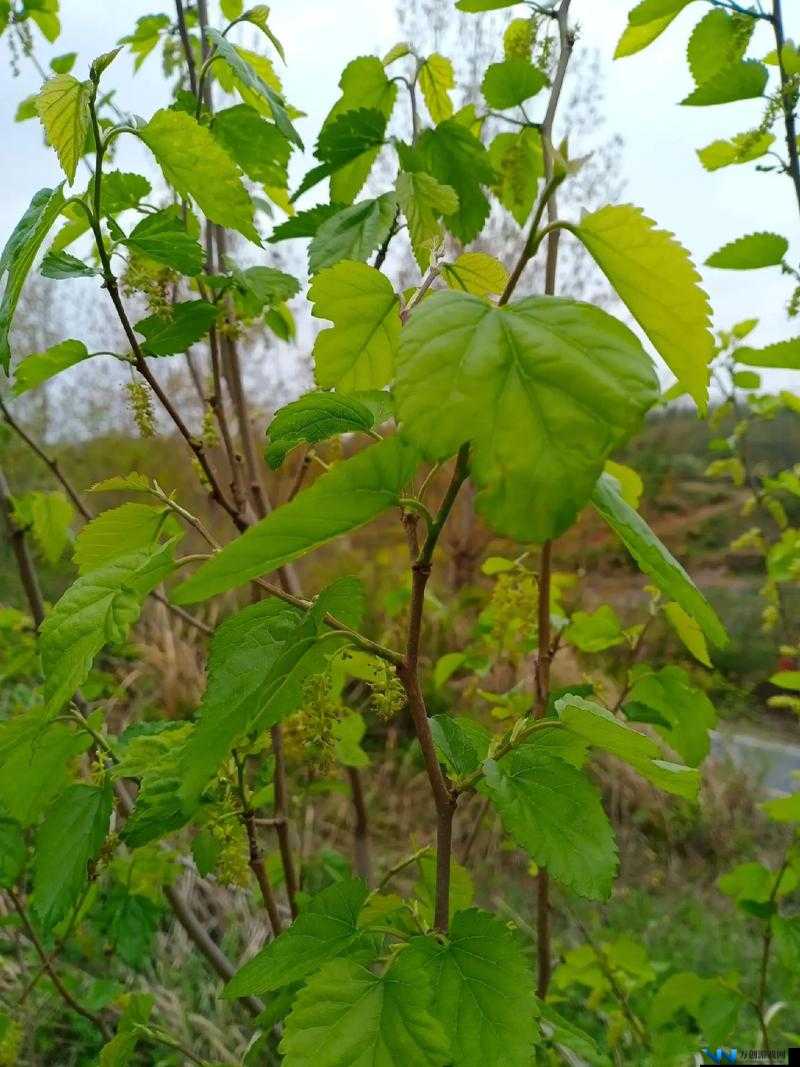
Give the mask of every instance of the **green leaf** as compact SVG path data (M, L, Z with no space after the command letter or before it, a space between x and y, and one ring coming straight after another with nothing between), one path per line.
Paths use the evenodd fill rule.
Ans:
M395 393L401 430L430 460L442 460L454 454L467 438L472 441L471 475L479 490L475 504L497 532L521 541L542 541L564 532L587 501L604 462L611 450L639 428L643 415L656 399L657 383L650 361L629 328L596 307L553 297L530 297L500 309L477 297L459 292L437 292L414 310L401 335Z
M433 248L443 240L439 217L454 213L458 208L458 197L450 186L444 185L423 171L408 173L402 172L398 175L396 187L397 201L406 219L413 253L421 271L426 271L429 265Z
M368 895L368 890L363 880L349 879L334 883L315 895L304 907L292 925L243 966L225 986L224 997L231 998L267 993L304 979L318 971L325 963L348 954L365 944L366 940L358 925L359 914Z
M712 667L704 634L697 621L690 616L679 604L673 601L668 603L663 606L664 613L683 644L698 661L708 667Z
M287 167L292 147L276 125L263 119L255 108L243 103L217 112L212 120L211 133L251 180L270 186L286 188L288 180Z
M512 215L521 227L530 215L535 200L539 180L543 175L544 169L540 135L535 129L527 128L515 133L506 132L496 135L489 146L489 159L497 177L493 189L500 202Z
M308 678L325 670L329 658L344 642L338 639L319 642L319 625L313 614L307 615L275 598L270 598L236 613L217 628L211 642L208 685L198 712L198 723L186 746L182 761L181 794L188 807L194 803L229 753L237 738L249 732L260 732L278 723L302 704L303 685Z
M323 126L315 148L315 154L321 163L308 172L292 197L293 201L324 179L366 161L370 163L364 175L365 180L379 149L384 144L386 127L386 116L378 109L360 108L347 111L331 122ZM347 189L344 193L334 192L333 181L331 187L331 198L350 203L363 184L363 179L350 196L351 189Z
M206 334L216 319L219 309L214 305L202 300L194 300L176 304L171 307L169 315L163 314L154 314L134 324L134 329L145 338L142 348L147 355L162 356L184 352Z
M78 900L87 881L87 865L96 858L108 833L112 806L112 793L109 788L77 783L68 787L52 805L37 833L31 908L44 930L48 931L66 915Z
M678 561L674 558L640 515L622 499L615 479L604 473L597 482L592 498L593 505L622 541L642 571L649 576L664 594L679 604L689 616L697 622L707 638L718 647L725 647L728 640L726 632L715 612Z
M214 46L218 55L227 63L236 77L253 93L263 98L268 105L278 128L287 139L303 150L303 142L288 116L285 105L281 97L261 76L248 61L242 50L237 48L215 29L211 28L207 30L207 36Z
M709 328L710 309L706 294L698 285L700 278L686 250L666 231L656 229L653 221L631 204L605 207L584 217L574 230L661 356L702 411L706 409L709 374L708 366L714 354L714 341Z
M142 601L172 570L172 545L168 543L156 551L140 550L122 556L101 568L79 578L61 597L43 623L40 633L40 647L45 680L44 693L48 709L55 714L86 679L95 656L107 644L123 640L131 626L138 619Z
M615 59L632 55L645 48L663 32L691 0L644 0L627 15L629 22L618 43L614 55Z
M253 224L253 204L241 180L235 163L205 127L201 126L187 113L163 109L156 112L147 124L136 131L154 154L168 182L180 196L194 199L206 217L222 226L236 230L260 246L260 238Z
M104 1045L100 1052L98 1067L129 1067L139 1041L146 1036L145 1027L149 1019L154 1003L153 995L141 994L131 994L123 1014L118 1021L116 1036Z
M25 864L27 852L25 839L20 825L17 821L0 815L0 887L9 888L13 886L19 877Z
M453 113L453 104L448 92L455 87L455 79L452 62L447 58L437 53L432 53L421 64L418 71L418 83L432 120L435 124L451 117Z
M502 293L508 281L508 273L504 265L498 260L484 252L464 252L454 262L442 264L441 275L449 288L471 293L479 296L498 295Z
M134 70L138 71L144 61L159 43L161 32L170 26L170 18L166 15L161 14L157 15L146 15L137 19L135 32L120 39L120 44L128 44L131 52L135 57Z
M620 622L613 608L608 605L602 605L594 613L578 611L572 615L569 625L564 632L564 637L576 647L585 653L596 653L621 644L625 639Z
M519 747L497 761L487 760L484 766L485 778L479 786L480 791L489 796L499 813L506 831L540 867L546 867L552 876L569 888L586 897L602 900L609 897L617 867L617 851L612 829L604 812L597 792L582 772L563 760L546 752L539 752L535 744L529 743Z
M759 158L766 154L776 139L773 134L756 130L739 134L728 140L718 140L697 151L698 158L706 171L713 171L731 165L743 164Z
M770 684L786 689L800 692L800 671L796 670L783 670L775 673L769 678Z
M431 979L434 992L432 1011L451 1040L451 1061L454 1067L529 1067L536 1038L534 983L529 963L518 941L506 925L490 913L474 908L456 913L446 940L440 941L430 937L413 938L407 951L414 956Z
M242 298L239 302L243 313L246 317L254 317L262 313L265 306L278 305L295 296L299 292L300 286L296 278L273 267L261 266L254 266L243 270L233 270L232 277Z
M296 214L279 225L275 227L268 240L270 244L290 239L313 237L323 223L340 212L343 204L321 204Z
M193 277L203 271L204 253L198 242L190 236L182 219L180 210L176 205L145 216L135 227L125 242L130 249L169 267L185 275Z
M559 718L568 728L593 746L601 748L626 761L658 758L661 754L659 746L648 736L627 726L605 708L595 702L573 694L569 694L556 701L555 706Z
M389 507L396 506L418 463L417 452L395 436L352 456L324 474L310 487L254 525L197 570L194 575L175 590L172 598L178 603L196 602L242 584L254 577L268 573L344 533L364 525Z
M137 724L125 731L133 733L132 737L123 736L120 748L121 762L114 767L115 777L139 777L139 788L133 812L126 821L120 835L129 848L135 849L157 840L182 827L192 815L193 807L184 804L181 796L182 778L182 760L186 742L193 729L192 724L182 723Z
M763 96L768 80L768 68L756 60L742 60L724 67L708 80L704 82L680 102L683 106L710 106Z
M105 511L86 524L78 534L75 545L74 560L81 574L86 574L131 551L156 547L159 534L175 537L183 532L172 513L163 505L150 505L131 502Z
M716 725L716 711L704 692L690 684L689 676L681 667L667 666L656 672L646 673L637 679L629 692L624 710L627 717L635 721L638 717L636 706L640 704L658 713L660 721L654 724L657 731L676 752L691 766L698 766L710 751L709 731Z
M249 9L243 14L242 19L259 27L272 43L282 60L285 62L285 55L283 47L281 43L273 33L268 23L269 14L270 8L266 5L258 5Z
M736 349L736 362L750 366L796 370L800 369L800 338L793 338L758 349L743 346Z
M10 236L0 256L0 282L6 275L0 307L0 367L8 371L11 356L9 337L15 311L24 283L44 239L64 205L62 186L52 189L42 189L35 193L28 208Z
M366 432L372 429L374 422L372 411L353 396L317 391L306 394L276 412L267 430L268 446L266 454L267 462L272 469L279 468L290 450L300 443L313 444L347 432Z
M49 65L52 71L57 74L66 74L70 72L74 66L77 56L77 52L69 52L51 59Z
M40 274L44 277L55 280L62 280L81 277L90 277L97 276L100 272L68 253L50 251L44 256L40 269Z
M361 263L343 261L318 273L307 294L313 303L312 313L315 317L330 319L335 325L320 332L315 339L313 352L316 382L323 388L335 387L342 391L380 389L393 378L396 352L401 330L398 298L390 282L380 271Z
M381 113L388 122L396 100L397 86L395 82L390 81L379 58L375 56L362 56L349 63L343 72L339 84L342 94L325 119L325 127L347 112L361 108L376 110ZM330 186L330 200L348 204L353 201L365 182L379 151L377 146L361 155L332 175Z
M73 761L89 747L90 739L84 731L78 732L60 722L51 722L45 712L38 709L21 713L0 725L0 801L4 812L25 826L35 823L55 797L64 789L71 774Z
M800 822L800 792L766 801L760 805L767 816L774 821L782 823Z
M90 119L89 104L92 90L91 81L80 82L71 74L60 74L46 81L36 97L36 106L48 140L55 150L63 170L70 184L74 182L77 165L84 152Z
M736 17L721 9L709 10L695 27L691 35L687 50L688 63L695 82L700 85L717 75L723 68L742 59L747 48L756 20L749 17Z
M480 186L493 184L496 177L485 148L455 117L441 122L435 129L423 131L410 159L401 159L405 170L427 172L440 183L453 189L459 200L458 210L447 214L445 223L449 231L463 243L471 242L480 231L489 214L489 202Z
M332 735L335 741L334 752L336 760L345 767L359 768L369 766L370 761L368 755L360 745L366 731L366 724L361 714L353 712L334 724L332 728Z
M648 759L639 761L632 759L629 764L644 778L663 791L690 800L696 800L700 784L700 772L695 768L658 759Z
M285 1024L284 1036L280 1046L285 1067L354 1067L359 1064L387 1067L442 1067L451 1062L448 1038L429 1008L432 992L430 978L422 962L407 952L400 952L381 976L352 960L335 960L322 967L298 994Z
M470 13L476 13L510 7L515 4L518 0L457 0L456 4L456 8L462 11Z
M322 222L314 236L309 249L309 270L312 275L343 260L364 261L385 240L393 224L396 210L395 196L390 192L376 199L362 201L344 209Z
M36 492L31 495L30 504L31 529L35 541L45 560L52 565L58 562L71 539L70 527L75 515L75 510L70 500L61 492Z
M432 717L429 722L438 758L445 764L449 773L458 779L476 771L488 754L491 737L490 733L479 723L466 717L441 714Z
M761 232L744 236L727 244L711 255L706 261L707 266L725 269L745 270L780 265L788 251L789 245L785 238L775 233Z
M515 107L534 96L549 84L547 76L543 71L524 58L512 58L488 65L481 86L483 95L489 107L501 110Z

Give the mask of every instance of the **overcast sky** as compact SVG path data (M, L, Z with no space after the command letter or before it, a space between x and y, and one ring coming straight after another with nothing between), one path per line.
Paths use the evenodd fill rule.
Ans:
M757 229L772 229L789 237L795 263L800 251L797 210L789 181L784 177L755 173L752 164L707 174L701 167L693 151L718 138L735 134L758 122L762 107L758 100L706 108L678 107L677 102L693 88L684 57L688 35L707 5L691 2L659 40L637 56L612 62L614 46L624 26L629 3L618 0L573 0L572 9L584 43L597 48L602 56L609 132L618 132L624 139L623 169L627 183L625 197L679 236L699 264L723 243ZM337 82L343 66L358 54L385 52L400 36L392 0L273 0L271 23L286 47L288 66L283 75L288 98L309 116L297 124L307 142L337 95ZM27 206L32 190L61 180L54 155L44 149L38 122L13 123L17 102L39 87L36 73L23 59L19 78L10 79L7 63L3 63L0 123L5 150L0 205L0 229L3 240ZM791 284L774 268L753 272L729 272L700 268L715 311L715 325L726 326L745 317L759 317L762 325L753 340L763 344L800 331L797 324L788 323L784 308ZM61 0L63 33L54 47L37 35L37 53L44 65L52 56L75 50L80 55L76 73L83 77L90 58L113 47L139 16L159 10L153 0ZM135 79L128 56L118 58L110 78L118 88L117 105L146 117L164 102L158 55L152 53ZM787 36L800 36L800 4L786 4ZM773 46L767 24L758 27L752 54L763 55ZM117 165L135 166L140 149L129 144Z

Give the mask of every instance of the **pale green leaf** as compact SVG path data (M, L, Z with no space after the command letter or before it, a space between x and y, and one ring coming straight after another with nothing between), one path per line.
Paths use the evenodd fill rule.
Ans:
M139 616L142 601L172 570L172 545L168 544L155 551L139 550L118 558L100 569L79 578L61 597L43 623L40 633L40 649L45 680L44 693L48 709L55 714L86 679L95 656L106 644L121 641Z
M489 796L499 813L506 831L537 865L547 868L551 876L581 895L598 900L608 899L617 867L617 851L612 829L603 809L597 792L583 773L564 760L538 749L534 743L526 743L496 761L488 760L484 765L485 778L479 786L480 791Z
M35 193L28 208L11 234L0 256L0 283L5 279L0 307L0 367L8 371L11 355L9 336L17 304L25 281L43 241L64 205L62 186L53 189L44 188Z
M775 233L761 232L744 236L727 244L711 255L706 261L707 266L725 269L745 270L780 265L788 251L789 245L785 238Z
M73 184L78 163L85 150L86 138L90 119L89 104L92 88L91 82L78 80L70 74L60 74L46 81L36 97L37 109L48 140L55 150L69 183Z
M783 670L777 672L770 677L770 684L793 691L800 692L800 671L796 670Z
M396 210L396 201L393 194L387 193L376 199L362 201L344 209L322 222L315 234L309 248L309 270L312 275L343 260L365 261L374 250L384 242L392 227Z
M374 422L373 413L356 396L317 391L309 393L280 409L274 416L267 429L268 446L266 454L267 461L272 470L280 467L289 451L301 443L313 444L347 432L366 432L372 429Z
M700 784L700 773L697 768L674 763L658 759L650 759L640 760L632 759L628 762L641 776L662 791L690 800L696 800Z
M334 742L334 752L335 758L343 767L359 768L368 766L370 762L369 757L361 745L366 729L366 724L361 714L354 712L334 723L331 731Z
M476 505L498 533L524 541L543 541L564 531L587 501L609 452L639 428L643 415L656 399L657 387L652 365L631 331L600 309L557 297L530 297L502 309L468 293L437 292L414 310L401 336L395 394L402 431L430 460L445 460L467 440L472 441L471 475L479 489Z
M448 1038L430 1011L432 990L430 977L422 962L407 952L400 952L381 976L353 960L335 960L324 965L298 994L286 1022L281 1048L284 1067L397 1067L443 1067L451 1062Z
M70 527L75 515L74 506L63 492L35 492L30 499L31 529L36 543L46 561L52 565L58 562L71 539Z
M105 511L91 520L82 528L77 536L74 553L74 560L81 574L86 574L114 560L135 550L157 547L158 535L174 537L183 531L172 513L163 505L152 505L131 502Z
M188 603L204 599L272 571L340 535L363 525L391 506L396 506L418 463L418 454L409 445L394 437L373 446L342 462L324 474L310 487L254 525L200 567L192 577L177 588L172 598L179 603Z
M694 29L688 42L687 57L692 75L696 83L700 85L717 75L723 68L742 59L747 48L756 20L750 17L737 17L718 7L707 12Z
M771 368L800 370L800 338L795 338L784 341L778 342L759 349L743 346L736 349L736 361L744 365Z
M384 56L382 62L385 67L399 59L403 58L411 53L411 46L406 42L397 42Z
M489 159L497 177L493 189L500 202L512 215L521 227L530 215L536 196L539 179L543 176L544 166L539 132L531 127L515 132L503 132L496 135L489 146Z
M508 281L508 272L501 262L489 254L482 252L464 252L453 263L444 263L441 268L441 274L448 287L481 296L498 295L502 293Z
M530 965L517 938L496 916L476 908L457 912L446 939L413 938L407 951L417 957L432 980L434 995L432 1011L451 1040L452 1064L456 1067L529 1067L536 1038L534 983Z
M547 75L527 59L519 58L512 58L488 65L481 86L483 95L489 107L504 110L521 104L541 91L548 83Z
M743 164L759 158L766 154L775 140L775 136L770 133L757 130L739 134L728 140L718 140L697 151L698 158L706 171L713 171L731 165Z
M406 219L413 253L421 272L428 269L433 248L443 240L439 216L451 214L458 209L458 197L450 186L444 185L423 171L409 173L402 171L398 176L396 187L397 201Z
M418 83L432 120L436 124L451 117L453 113L453 104L448 92L455 87L455 79L452 62L448 58L433 52L421 64L418 74Z
M596 653L622 644L625 639L621 624L614 609L609 605L601 605L594 613L576 611L572 616L569 624L563 633L564 638L580 650L587 653Z
M710 106L763 96L768 80L768 69L761 63L754 60L742 60L724 67L708 80L704 82L679 103L686 106Z
M257 244L261 243L253 223L253 204L241 180L235 163L205 127L201 126L187 113L164 109L157 112L137 133L154 154L168 182L180 196L194 199L206 217L222 226L237 230Z
M781 823L789 823L800 822L800 792L766 801L760 805L762 809L771 820Z
M43 929L49 930L65 916L77 901L87 881L87 865L96 858L108 832L112 806L112 793L108 788L76 783L63 792L49 809L37 834L31 907Z
M268 22L270 10L268 6L261 4L249 9L244 12L242 19L259 27L273 45L281 58L285 63L285 53L282 44L272 31Z
M648 736L626 725L600 704L573 694L569 694L555 701L555 708L561 722L591 745L605 750L626 761L641 760L658 758L661 754L659 746Z
M292 925L245 964L227 984L224 991L226 999L270 992L304 979L318 971L325 963L348 954L367 942L358 925L359 914L368 895L367 887L361 880L350 879L334 883L315 895L304 907Z
M380 389L392 379L400 331L399 300L389 280L380 271L361 263L342 261L316 275L307 295L313 303L312 313L315 317L329 319L335 324L317 334L313 351L316 381L323 388L335 387L342 391Z
M702 411L706 409L709 374L708 366L714 354L714 340L709 328L710 308L706 294L699 286L700 278L687 252L668 231L661 230L637 208L630 205L605 206L585 216L574 230L661 356Z
M697 621L689 615L680 604L673 601L663 605L663 611L679 638L692 655L701 663L708 667L712 666L710 659L705 637Z
M615 59L632 55L644 49L666 29L690 0L644 0L627 15L629 22L618 43L614 55Z
M630 467L608 459L605 465L604 471L616 480L623 500L633 508L638 508L644 489L643 481L637 472Z
M724 647L728 640L726 632L714 611L681 565L671 554L640 515L624 501L613 478L604 473L597 483L591 500L594 506L623 542L641 570L648 575L665 595L675 601L698 623L706 637L718 647Z

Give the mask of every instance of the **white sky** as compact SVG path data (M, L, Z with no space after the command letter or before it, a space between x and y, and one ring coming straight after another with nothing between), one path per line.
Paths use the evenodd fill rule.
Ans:
M633 0L573 0L572 10L584 44L598 48L602 57L608 133L617 132L624 138L623 168L627 184L625 198L639 205L661 225L674 231L699 263L723 243L754 230L772 229L789 237L795 263L800 253L797 210L789 181L784 176L757 174L751 164L706 174L693 150L757 123L762 108L758 100L706 108L683 108L676 104L693 87L684 56L688 34L706 6L692 2L655 44L637 56L615 62L610 59ZM337 94L337 81L344 65L358 54L382 53L400 38L393 0L273 0L271 23L287 50L288 66L283 73L287 97L310 116L297 124L307 143ZM3 91L0 95L0 129L5 147L0 205L0 236L3 240L27 206L33 190L61 179L53 153L44 149L38 122L13 123L17 102L39 87L35 71L23 59L20 78L11 79L5 59L2 64ZM788 322L783 309L792 285L774 268L753 272L702 270L720 328L747 317L760 317L761 327L752 342L768 343L800 332L800 324ZM37 34L37 54L44 65L53 56L72 50L80 53L76 73L82 77L92 57L111 48L140 15L173 8L166 0L159 6L151 0L62 0L63 35L52 47ZM127 55L116 60L108 80L118 86L117 105L147 118L164 101L158 58L154 52L134 79ZM800 4L786 4L787 36L800 36ZM767 24L760 25L752 54L763 55L773 46ZM135 166L143 150L130 144L116 165Z

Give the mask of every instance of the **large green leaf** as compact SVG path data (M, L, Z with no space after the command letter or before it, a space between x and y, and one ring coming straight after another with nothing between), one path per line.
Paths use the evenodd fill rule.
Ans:
M185 825L193 813L195 807L185 802L181 794L184 747L193 730L192 723L162 722L150 724L136 724L123 735L118 745L121 761L114 767L114 774L119 778L138 778L139 786L133 811L126 820L120 836L130 848L138 848L162 838Z
M77 278L94 277L102 273L67 252L55 252L51 250L43 258L40 268L40 273L43 277L55 280L63 280Z
M335 882L314 896L304 907L292 925L245 964L227 984L224 993L227 999L270 992L304 979L318 970L324 964L336 958L348 955L368 942L358 924L359 914L369 892L363 881L355 879Z
M539 866L546 867L552 876L577 893L593 899L608 899L617 867L617 850L612 829L603 809L597 792L581 770L528 742L496 761L488 759L484 765L485 778L479 786L480 791L489 796L500 814L505 829Z
M686 671L676 666L667 666L657 672L641 673L628 694L627 701L623 709L629 719L647 721L649 717L641 712L641 706L657 713L657 720L652 724L671 747L691 766L699 765L710 750L709 732L717 722L715 709L704 692L693 686Z
M603 749L626 761L659 758L661 754L660 748L652 738L626 725L605 708L595 702L573 694L569 694L556 701L555 705L560 721L590 744Z
M633 205L605 206L584 217L574 231L586 247L661 356L676 376L682 388L692 396L702 411L706 409L710 362L715 350L710 327L710 307L705 293L699 286L700 278L687 252L669 232L656 229L655 223Z
M709 106L723 104L739 100L762 97L768 81L768 68L756 60L742 60L724 67L682 100L681 104L687 106Z
M728 140L716 140L705 147L697 150L698 157L705 170L712 171L728 166L743 164L762 157L775 141L775 136L767 132L750 131L736 135Z
M89 747L90 741L88 734L59 722L54 722L40 709L17 714L0 725L0 805L4 811L25 826L35 823L50 803L66 786L75 758Z
M478 722L463 716L455 716L441 714L432 717L429 722L438 757L446 766L449 772L457 778L468 775L475 771L487 756L492 738L488 730Z
M219 310L215 305L203 300L194 300L179 303L172 306L168 314L154 314L135 323L134 329L146 339L141 346L145 353L152 356L164 356L184 352L207 333L219 314Z
M396 437L392 437L361 452L325 473L309 488L253 526L199 568L193 576L174 591L173 599L179 603L188 603L204 599L268 573L342 534L367 523L388 508L397 504L418 463L417 451Z
M379 271L365 264L342 260L316 276L309 290L309 299L313 302L312 313L315 317L329 319L335 324L316 335L313 352L316 382L323 388L335 387L344 393L359 390L380 389L393 378L396 352L401 332L399 300L389 280Z
M429 937L412 939L408 952L418 958L432 982L434 994L432 1011L450 1038L453 1067L529 1067L537 1034L535 1019L537 1012L531 968L518 940L501 920L487 912L475 908L458 912L454 917L446 941Z
M0 815L0 888L8 888L13 886L17 880L25 864L27 849L25 839L21 825L15 820Z
M210 221L238 231L258 245L260 238L253 224L253 204L242 182L235 163L208 130L184 112L163 109L156 112L147 124L136 131L155 156L167 181L181 197L192 197Z
M418 84L433 122L438 123L450 117L453 113L453 104L448 92L455 87L455 79L452 62L448 58L437 53L432 53L421 64L418 71Z
M211 132L248 177L267 186L285 188L287 184L287 166L291 152L290 144L275 124L269 122L262 118L256 109L246 104L239 104L216 113L212 121Z
M728 65L739 61L744 55L756 22L753 18L736 17L718 7L707 12L692 31L687 50L687 58L692 75L696 83L700 85L712 78Z
M179 208L175 206L145 216L134 228L125 242L130 249L169 267L183 274L193 277L202 272L204 260L204 252L197 240L188 233Z
M322 223L315 234L309 248L309 271L313 274L342 260L363 261L385 240L392 226L396 209L396 201L393 194L387 193L375 199L362 201L345 208Z
M323 223L341 211L344 205L333 203L331 204L320 204L306 210L297 213L274 228L272 233L268 239L268 243L277 243L285 240L314 237Z
M360 108L345 112L330 123L323 126L315 147L315 155L321 162L307 173L291 199L294 200L327 177L335 178L337 174L367 162L371 165L385 139L386 117L379 109ZM350 196L331 193L332 198L350 202L358 189Z
M540 135L536 129L526 128L516 132L503 132L496 135L489 146L490 162L497 176L493 188L500 202L512 215L521 227L529 216L535 200L539 179L543 176L544 170Z
M48 931L66 915L77 901L87 881L87 865L96 858L108 832L112 806L112 793L109 788L77 783L67 788L52 805L37 833L31 907L42 927Z
M198 712L198 723L184 750L181 793L188 806L195 802L222 762L227 758L236 739L250 731L259 732L274 725L301 706L305 681L314 674L323 672L330 656L346 642L337 639L320 641L319 623L314 613L307 615L274 597L247 608L228 619L216 630L211 643L208 684Z
M501 110L511 108L521 104L541 91L548 83L547 75L527 59L515 57L488 65L482 83L482 92L489 107L496 108Z
M780 265L788 251L789 245L788 241L780 235L768 232L760 232L747 235L730 242L719 249L706 260L707 266L725 269L747 270Z
M375 420L372 411L356 397L327 392L316 391L307 394L282 408L276 413L267 429L268 446L266 454L267 461L272 470L281 467L287 453L299 443L313 444L342 433L353 432L366 432L372 429Z
M458 197L450 186L444 185L423 171L409 173L401 172L398 176L396 187L397 201L406 219L412 250L421 271L427 270L433 249L442 239L439 216L451 214L458 209Z
M800 338L793 338L758 349L744 346L737 348L735 354L736 362L744 365L769 368L800 370Z
M58 562L71 539L70 527L75 515L74 506L64 493L59 491L51 492L35 491L20 499L15 499L15 514L30 530L36 544L46 561L52 565Z
M364 965L346 959L329 962L301 990L286 1021L281 1048L284 1067L409 1067L443 1067L451 1062L448 1038L429 1008L432 993L430 977L419 957L402 951L382 974L376 974Z
M42 352L32 354L18 363L15 369L15 378L13 390L14 395L18 396L41 384L74 365L88 358L90 354L83 342L75 340L66 340Z
M228 64L238 80L252 92L263 98L267 103L278 128L285 137L302 149L303 143L297 131L289 119L285 105L279 93L275 91L248 61L243 50L237 48L215 29L207 29L207 36L214 46L218 55Z
M498 533L524 541L541 541L556 536L569 526L588 499L610 450L634 433L657 396L657 381L650 361L630 329L598 308L566 299L533 296L500 309L476 296L454 291L436 293L414 310L401 336L395 394L402 431L432 461L452 456L466 439L472 442L471 474L479 489L476 505Z
M136 502L129 502L103 512L84 525L76 539L74 560L81 574L86 574L103 566L115 559L136 550L156 547L159 536L176 537L183 532L173 514L163 505L152 505Z
M44 693L49 711L56 713L86 679L95 656L105 645L123 640L130 627L139 617L142 601L172 570L172 544L168 543L156 550L138 550L118 558L97 570L81 577L64 593L45 620L41 629L40 646L44 679Z
M705 636L718 647L724 647L728 640L726 632L715 612L681 565L671 554L645 521L623 498L615 479L604 472L599 479L592 495L593 505L622 541L640 568L667 597L677 602L700 626Z
M344 69L339 84L342 94L325 119L325 127L347 112L361 108L379 111L388 121L393 109L397 93L397 84L389 79L380 58L374 56L361 56L350 62ZM362 187L371 169L379 150L377 146L363 153L332 175L330 185L330 199L342 203L351 203Z
M629 12L627 25L616 47L614 58L622 58L633 54L645 48L665 30L680 12L691 0L644 0Z
M5 278L0 309L0 367L8 371L11 356L9 337L15 311L25 281L43 241L64 205L62 186L52 189L44 188L35 193L28 208L11 234L0 256L0 282Z
M74 182L77 165L85 150L90 118L89 103L93 85L88 81L80 81L70 74L64 73L47 80L36 97L36 107L49 142L55 150L70 185Z
M463 243L471 242L480 231L489 215L489 203L482 189L483 185L492 185L496 177L485 148L479 140L454 117L441 122L434 130L425 130L419 138L415 149L401 157L404 169L413 172L421 170L433 176L440 184L450 186L456 193L459 203L458 210L447 214L445 223L449 231Z

